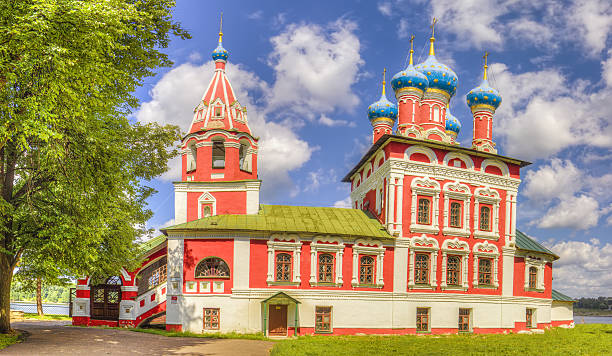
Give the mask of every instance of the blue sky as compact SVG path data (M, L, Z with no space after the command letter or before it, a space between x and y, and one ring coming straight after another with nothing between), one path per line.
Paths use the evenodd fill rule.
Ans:
M230 53L227 72L240 102L248 107L250 126L261 137L260 176L263 180L262 203L323 206L345 206L349 190L348 185L339 181L371 144L371 128L366 113L367 106L380 97L382 68L391 76L406 66L410 35L415 34L415 63L425 59L432 15L440 19L436 29L436 56L458 73L459 85L450 107L464 125L458 139L464 147L471 145L471 115L465 103L465 94L481 81L483 52L489 51L490 83L500 91L503 101L495 116L494 137L501 154L534 162L522 171L523 182L519 194L518 228L544 243L563 258L555 265L555 287L573 296L612 295L612 171L612 120L609 105L612 101L612 8L606 0L542 1L439 0L435 1L313 1L303 2L259 1L226 1L220 2L179 0L173 16L194 36L190 41L173 40L166 51L175 63L147 81L137 92L142 105L134 115L138 120L177 124L186 130L191 121L191 115L212 75L211 51L216 47L220 11L224 11L224 46ZM174 204L172 181L179 178L177 162L172 170L151 183L160 192L148 201L155 214L148 225L155 228L172 223ZM387 85L388 99L394 95Z

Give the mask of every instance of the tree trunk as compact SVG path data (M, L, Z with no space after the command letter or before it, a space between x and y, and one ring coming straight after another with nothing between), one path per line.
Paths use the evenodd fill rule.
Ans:
M9 261L10 258L7 254L0 252L0 334L5 334L11 332L10 321L10 289L13 272L13 270Z
M36 286L36 297L37 313L40 317L44 315L43 311L42 300L42 281L40 277L37 277Z

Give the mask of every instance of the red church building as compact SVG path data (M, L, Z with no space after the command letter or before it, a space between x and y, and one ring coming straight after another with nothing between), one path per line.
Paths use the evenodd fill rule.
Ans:
M163 235L144 244L142 268L103 280L79 279L73 307L73 325L139 325L164 314L167 329L200 332L260 332L272 336L321 333L342 334L368 333L373 334L538 332L551 326L573 326L572 299L552 289L552 268L558 256L516 229L517 199L521 169L530 163L498 154L493 138L493 117L503 98L487 81L486 56L482 83L467 94L466 101L474 117L472 147L461 147L455 140L462 123L449 112L449 101L455 94L458 78L454 71L436 59L432 33L429 55L425 61L414 66L411 52L409 65L391 78L395 100L387 100L384 79L381 98L368 108L368 117L373 127L371 148L342 180L350 185L352 209L269 205L260 205L257 158L259 141L249 127L246 107L240 105L225 71L229 53L223 48L220 33L219 44L211 56L215 62L214 76L194 110L191 126L182 143L182 180L175 183L175 226L162 229Z

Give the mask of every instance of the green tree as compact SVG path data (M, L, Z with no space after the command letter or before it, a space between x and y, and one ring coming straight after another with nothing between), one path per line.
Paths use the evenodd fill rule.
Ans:
M51 261L57 270L67 275L115 274L122 264L129 267L135 264L135 240L145 232L144 225L151 214L144 201L154 192L145 182L167 170L167 160L177 153L171 146L179 136L178 128L153 124L141 125L130 120L130 112L138 103L132 92L157 68L172 64L162 51L172 35L185 39L189 36L171 17L174 0L5 0L0 3L0 333L10 332L10 287L14 271L22 256L25 264L37 268Z

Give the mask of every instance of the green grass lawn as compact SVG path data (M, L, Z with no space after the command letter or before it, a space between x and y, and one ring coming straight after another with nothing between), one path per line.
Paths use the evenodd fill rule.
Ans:
M42 316L37 315L39 314L33 313L24 313L23 315L25 319L49 320L71 320L71 317L64 315L46 314Z
M396 336L306 336L282 341L276 344L272 351L271 356L327 355L342 356L369 355L503 355L535 355L539 356L558 355L612 355L612 325L598 324L577 325L574 329L553 328L544 334L525 335L521 334L499 335L450 335L446 336L438 335L418 336L414 335Z
M6 348L6 347L16 343L19 342L19 335L15 334L0 334L0 350Z
M261 334L262 333L256 334L226 333L200 333L184 332L168 331L160 329L150 328L129 328L125 330L128 330L138 332L154 334L161 335L169 337L188 337L205 338L228 339L239 339L262 340L267 340L269 339Z

